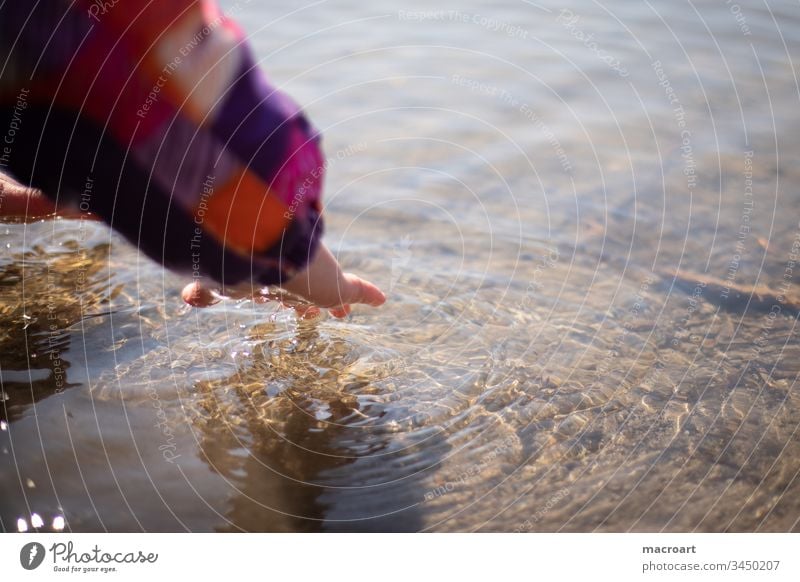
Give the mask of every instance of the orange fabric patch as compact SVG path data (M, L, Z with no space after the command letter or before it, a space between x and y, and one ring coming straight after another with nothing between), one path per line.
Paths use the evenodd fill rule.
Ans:
M243 170L214 191L205 201L206 207L202 226L227 247L240 252L264 251L279 241L291 221L285 215L288 209L286 205L271 194L267 185L257 176L251 172Z

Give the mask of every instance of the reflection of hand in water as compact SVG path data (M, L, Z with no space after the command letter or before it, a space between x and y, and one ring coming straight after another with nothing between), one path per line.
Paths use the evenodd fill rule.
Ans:
M195 437L202 452L198 457L230 484L231 493L220 511L226 522L216 528L223 531L320 531L329 508L322 498L336 470L344 470L356 460L358 454L380 453L389 440L369 429L375 420L361 412L360 396L371 378L355 384L351 367L359 361L359 346L348 341L345 329L340 327L341 334L315 326L300 325L294 334L278 334L273 323L255 324L247 333L248 355L236 359L239 365L234 373L227 377L196 382L181 414L192 423Z
M375 306L381 306L386 299L384 294L373 284L355 275L343 272L337 260L326 246L321 245L310 265L284 285L284 289L309 301L312 305L292 305L303 319L312 319L320 315L319 307L328 308L333 316L341 318L351 313L351 305L360 303ZM38 190L23 186L6 176L0 174L0 195L2 199L0 206L0 217L15 218L27 221L58 217L97 219L94 215L81 213L76 209L59 209ZM209 287L195 281L183 289L182 296L185 302L196 307L207 307L219 301L220 295ZM252 297L263 300L281 299L274 295L265 295L251 285L225 289L224 295L233 298Z
M73 348L80 350L86 340L78 342L79 346L72 345L72 337L86 327L82 324L76 329L71 328L75 324L107 313L114 307L110 304L122 287L113 283L113 276L109 271L109 244L97 244L81 248L75 240L63 240L56 246L43 239L40 229L35 229L29 234L33 243L23 251L11 251L5 256L0 269L0 355L0 368L3 372L3 387L7 400L0 408L0 419L10 422L22 417L31 404L80 384L70 376L76 354ZM98 353L94 363L104 360Z

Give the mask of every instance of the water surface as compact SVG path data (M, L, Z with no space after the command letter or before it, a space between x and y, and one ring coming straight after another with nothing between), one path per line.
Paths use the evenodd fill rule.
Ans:
M390 301L381 309L358 308L347 321L300 322L276 305L232 300L200 312L183 306L178 295L186 279L164 271L102 225L70 220L0 227L0 367L4 405L0 410L0 527L11 532L35 513L48 530L59 515L71 531L729 531L799 531L800 473L797 312L800 159L797 70L800 12L792 2L740 3L738 12L723 2L574 2L568 13L554 2L388 3L339 2L224 3L243 25L272 79L301 102L326 138L328 240L346 267L384 286Z

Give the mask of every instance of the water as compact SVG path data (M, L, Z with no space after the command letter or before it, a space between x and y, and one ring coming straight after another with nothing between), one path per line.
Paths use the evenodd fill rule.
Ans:
M327 181L328 240L347 268L378 282L391 298L380 310L359 307L347 321L300 322L274 305L232 300L200 312L183 306L178 293L186 281L157 267L102 225L69 221L2 226L0 360L4 406L0 434L0 517L3 530L17 530L19 519L72 530L465 531L799 531L800 469L797 316L798 191L800 164L797 124L800 13L792 2L747 3L583 2L564 12L553 2L409 3L400 13L393 4L341 1L301 6L293 2L226 4L247 30L272 79L303 103L323 133L330 163Z

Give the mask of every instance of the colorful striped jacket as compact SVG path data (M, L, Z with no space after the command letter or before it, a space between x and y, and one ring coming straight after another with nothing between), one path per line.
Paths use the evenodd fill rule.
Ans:
M315 250L322 232L320 195L323 167L318 134L293 101L270 85L257 64L240 28L208 0L43 0L0 4L0 169L24 183L40 188L61 207L68 206L96 213L151 257L174 270L206 276L228 285L250 280L263 285L280 283L305 265Z

